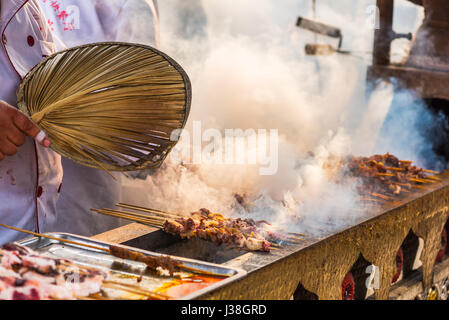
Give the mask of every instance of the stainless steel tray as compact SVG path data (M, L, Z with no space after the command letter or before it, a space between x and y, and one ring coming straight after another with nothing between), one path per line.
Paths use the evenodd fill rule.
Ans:
M146 265L142 263L129 260L120 259L102 251L85 247L60 242L44 238L33 237L16 242L28 247L38 252L46 254L56 258L67 258L81 265L105 269L110 271L114 279L120 279L120 282L136 284L136 279L141 277L140 285L147 290L154 291L164 285L174 280L174 277L160 277L155 272L146 269ZM227 277L220 281L194 292L181 297L176 298L180 300L189 300L198 298L205 294L239 279L246 275L246 271L240 269L179 257L171 256L182 262L185 266L219 276ZM98 241L81 236L64 233L47 233L53 237L70 240L103 248L109 248L109 244L122 247L151 256L161 256L161 254L116 244ZM118 299L136 299L131 295L121 296L114 296ZM182 271L182 275L189 275L190 273Z

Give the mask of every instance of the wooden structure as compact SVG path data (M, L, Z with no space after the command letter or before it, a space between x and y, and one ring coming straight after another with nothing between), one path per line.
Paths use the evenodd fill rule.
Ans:
M421 99L440 99L449 100L449 93L447 89L449 84L449 37L449 3L444 0L411 0L415 3L425 6L426 15L422 26L415 36L410 55L405 63L399 64L391 64L390 55L392 41L398 37L393 28L394 0L376 0L379 11L379 29L376 30L373 51L373 64L368 71L368 81L373 83L379 79L388 81L392 78L398 80L398 85L403 88L412 89Z

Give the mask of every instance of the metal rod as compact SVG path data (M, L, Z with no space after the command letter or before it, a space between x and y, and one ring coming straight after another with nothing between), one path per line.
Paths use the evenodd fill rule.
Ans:
M374 42L373 53L373 65L390 65L390 59L391 43L393 39L393 22L394 4L394 0L377 0L376 13L376 20L379 19L379 26L376 21Z

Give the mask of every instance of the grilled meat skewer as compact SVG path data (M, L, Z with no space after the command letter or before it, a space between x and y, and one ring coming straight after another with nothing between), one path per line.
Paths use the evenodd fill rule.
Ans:
M348 157L340 163L346 178L348 177L360 179L361 183L357 188L359 194L366 197L370 195L388 201L393 200L392 196L397 196L404 192L408 192L413 188L420 188L418 184L434 183L440 180L439 177L431 176L427 173L437 173L437 172L423 169L412 165L410 161L403 161L388 153L384 155L376 155L369 157Z
M111 245L110 247L110 253L114 256L122 259L126 259L141 262L146 264L149 269L159 272L161 274L164 270L168 272L172 277L175 272L179 271L179 266L180 262L168 256L164 256L156 257L148 256L138 252L129 250L124 248Z

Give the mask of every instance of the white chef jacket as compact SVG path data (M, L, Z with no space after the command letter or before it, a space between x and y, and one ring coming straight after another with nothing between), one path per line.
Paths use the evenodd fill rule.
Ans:
M5 157L0 163L0 222L21 228L41 232L46 232L52 229L56 219L56 203L58 196L58 192L62 179L61 159L56 153L37 144L31 138L27 138L26 143L20 147L17 154L11 157ZM12 105L16 105L16 90L20 81L33 66L55 51L52 36L40 9L38 0L1 0L1 34L0 57L0 99L5 101ZM13 231L0 228L0 244L26 237L22 234Z
M54 35L63 42L65 46L72 47L84 44L102 41L118 41L131 42L151 45L155 46L159 46L159 24L157 0L39 0L44 11L51 30Z
M60 0L56 1L40 0L51 30L61 42L58 42L58 49L65 47L72 47L88 43L104 41L119 41L140 43L157 46L158 42L158 17L156 0L91 0ZM113 207L116 203L121 201L122 186L120 182L121 175L113 173L119 182L114 181L107 173L102 170L89 168L79 165L68 159L63 158L64 180L62 185L60 198L57 204L58 220L57 231L73 233L86 236L90 236L110 230L126 223L115 218L99 215L91 212L90 208L98 208Z

